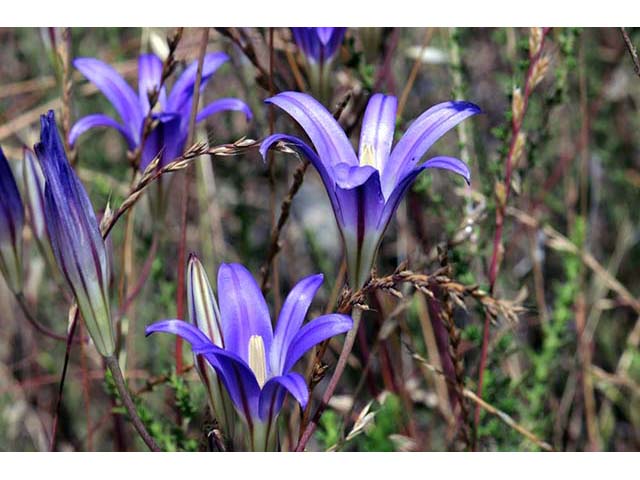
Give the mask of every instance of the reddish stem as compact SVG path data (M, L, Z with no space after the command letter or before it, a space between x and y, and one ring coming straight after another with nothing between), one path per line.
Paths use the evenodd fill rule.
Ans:
M140 293L146 282L151 271L151 268L153 264L153 260L155 259L158 247L158 236L154 234L151 246L146 259L144 263L139 277L134 287L126 298L120 310L119 315L123 317L133 302Z
M523 104L521 114L513 116L511 141L506 161L504 186L505 192L504 198L498 202L496 209L496 228L494 236L492 256L489 271L490 293L493 296L498 273L500 253L502 242L505 212L506 207L511 189L511 180L513 169L513 158L526 112L530 95L534 86L531 82L534 70L541 57L546 36L550 29L545 27L542 31L542 36L538 50L531 57L525 80L523 96ZM479 369L477 395L482 398L484 371L486 366L490 333L490 315L485 313L482 345ZM480 413L480 405L476 404L474 418L475 432L478 428ZM473 450L477 448L477 436L474 440Z
M177 304L177 318L184 319L185 286L186 235L188 202L189 192L190 169L187 169L183 175L184 179L181 201L181 222L180 239L178 257L178 277ZM198 108L200 88L202 79L204 60L206 52L209 34L209 27L204 27L202 31L201 44L200 42L197 71L194 84L191 110L190 115L189 131L187 145L191 145L195 136L196 116ZM183 371L182 338L177 336L175 345L176 367L178 375Z

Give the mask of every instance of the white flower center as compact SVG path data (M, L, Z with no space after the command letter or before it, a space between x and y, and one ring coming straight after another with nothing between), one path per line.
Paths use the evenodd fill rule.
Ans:
M262 337L258 335L252 335L250 338L248 347L249 349L248 353L249 365L255 376L260 387L262 387L266 381L267 377L266 359L264 343Z
M373 146L368 144L364 145L360 159L360 165L363 166L367 165L372 166L377 169L376 164L375 152Z

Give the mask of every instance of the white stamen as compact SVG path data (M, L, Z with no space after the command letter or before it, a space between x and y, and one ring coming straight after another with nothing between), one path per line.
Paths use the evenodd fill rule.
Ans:
M362 149L362 152L360 160L360 165L363 166L368 165L376 167L376 161L374 147L368 144L365 144Z
M258 335L251 335L249 342L249 351L248 353L249 365L256 377L258 383L261 388L266 381L267 374L265 349L262 337Z

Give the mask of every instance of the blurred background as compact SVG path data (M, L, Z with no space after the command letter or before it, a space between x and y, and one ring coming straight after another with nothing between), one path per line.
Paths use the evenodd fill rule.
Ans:
M438 344L439 330L428 295L403 287L402 298L375 291L345 376L309 448L367 451L434 450L540 450L517 426L558 450L638 450L640 446L640 278L640 227L640 80L620 29L555 28L546 33L535 71L529 51L538 34L527 29L350 28L331 67L329 110L345 107L339 119L356 147L363 110L372 92L392 93L401 99L396 132L398 138L412 121L433 104L452 99L471 100L484 110L438 141L429 154L455 156L468 162L472 172L471 188L447 172L430 171L419 176L387 232L378 257L377 275L389 275L401 264L415 272L433 273L446 263L455 282L480 288L518 308L517 319L500 315L491 322L481 397L489 404L476 411L478 403L465 395L465 411L458 411L450 383L427 367L454 362L459 379L469 392L478 392L485 314L473 297L454 307L453 354ZM242 262L260 279L267 260L272 229L300 161L294 154L279 153L266 165L255 150L239 156L199 158L189 170L173 174L166 217L155 220L144 197L111 233L113 314L120 334L120 358L145 420L164 449L207 450L212 422L189 349L185 347L183 371L176 375L175 339L169 336L145 339L144 328L152 322L177 316L181 236L186 235L185 251L198 254L213 284L220 262ZM22 145L32 146L39 137L39 116L68 102L71 122L92 112L115 114L107 99L71 67L71 99L63 100L61 51L75 57L95 57L113 65L137 91L137 55L150 51L162 56L174 29L70 29L36 29L0 29L0 143L22 188ZM195 140L217 145L245 138L259 140L272 131L301 134L284 113L269 110L262 100L281 90L309 90L307 64L287 28L210 29L207 52L225 51L231 59L212 77L201 97L202 105L221 97L243 98L255 115L249 124L240 113L220 113L199 124ZM27 323L13 296L0 279L0 451L48 450L65 350L64 343L42 336ZM309 168L293 200L266 297L273 313L298 279L322 271L326 279L313 304L310 319L336 303L344 278L340 237L326 193L315 170ZM73 345L59 416L57 450L143 450L117 403L100 358L91 345ZM76 144L73 163L99 214L122 203L134 180L124 141L113 129L86 132ZM25 228L26 297L33 312L49 328L63 334L68 326L69 293ZM168 84L199 55L201 29L186 28L176 50L177 67ZM298 411L282 419L284 450L296 443ZM375 418L352 438L346 437L370 399ZM332 368L341 345L336 339L323 359ZM631 44L640 45L640 29L626 29ZM514 118L519 96L526 98L521 122ZM495 242L496 222L503 215L502 242ZM505 181L508 163L512 167L508 189ZM186 201L186 224L182 225L183 197ZM492 280L492 257L499 267Z

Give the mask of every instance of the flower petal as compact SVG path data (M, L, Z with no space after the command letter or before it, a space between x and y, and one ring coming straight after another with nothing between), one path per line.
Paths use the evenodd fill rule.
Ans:
M272 146L278 142L282 142L287 143L300 150L316 169L320 175L328 191L332 192L334 188L333 171L330 169L328 170L325 165L320 159L316 153L309 145L299 138L294 136L283 134L273 134L263 140L260 147L260 152L265 162L267 159L267 152Z
M145 116L149 110L149 100L148 96L150 92L159 87L162 82L162 74L163 64L159 57L151 53L139 55L138 62L138 92L140 104ZM158 102L162 108L166 103L166 89L163 87L159 93Z
M243 266L239 264L222 264L219 269L217 287L226 350L233 352L248 363L249 359L249 341L252 335L258 335L262 337L266 354L269 355L273 337L270 314L262 292L250 272Z
M340 211L339 224L344 241L349 275L349 283L352 289L359 289L369 276L371 269L383 231L378 228L380 218L385 207L385 201L381 189L379 172L372 168L373 172L364 183L354 188L336 188L336 196Z
M337 185L343 189L352 189L362 185L367 182L371 175L377 172L376 168L370 165L360 166L354 166L344 163L340 163L334 167L334 178Z
M22 200L15 179L8 161L0 146L0 242L4 242L15 243L22 240L22 228L24 221L24 209Z
M199 350L194 350L194 353L203 355L207 360L216 370L222 378L223 382L226 387L230 397L236 408L245 418L251 424L259 415L259 407L260 387L253 372L250 368L242 359L230 352L219 348L214 345L210 345Z
M317 291L323 282L323 274L318 274L306 277L297 283L288 295L284 303L277 322L269 360L271 363L271 370L273 375L279 375L283 373L283 368L286 360L286 356L291 342L300 329L303 323L309 308Z
M330 37L326 43L325 41L325 58L332 58L336 53L343 41L347 28L341 27L332 28L332 32ZM319 35L321 38L321 34L319 31ZM324 28L319 28L320 31Z
M11 290L16 293L22 290L22 231L24 223L24 206L13 174L9 163L0 147L0 275L4 277Z
M464 178L467 184L470 184L470 172L468 166L463 161L453 157L439 156L440 157L435 157L423 163L419 168L420 171L427 168L436 168L448 170L458 174Z
M244 113L248 123L253 117L250 107L244 102L235 98L223 98L213 102L204 107L197 115L196 121L199 122L212 115L222 111L239 111Z
M163 167L182 154L186 140L186 136L182 130L181 116L174 114L163 114L157 117L158 124L151 132L145 141L139 168L143 172L150 162L162 151L159 167Z
M465 119L480 112L480 108L473 103L462 101L452 101L439 104L431 108L418 117L411 125L391 153L390 158L382 174L383 190L385 198L389 198L397 182L418 163L421 158L434 142Z
M276 417L282 406L286 392L289 392L304 410L306 406L310 395L304 377L295 371L288 374L272 378L264 385L260 394L259 405L259 413L261 421L266 422Z
M185 321L173 319L175 320L165 320L154 323L145 329L145 336L148 336L153 333L170 333L179 336L191 344L193 350L199 350L212 344L212 342L206 334L197 327Z
M221 377L236 408L250 422L257 417L260 388L252 371L242 359L232 353L218 347L213 344L204 333L195 326L180 320L168 320L155 323L146 328L146 336L156 332L171 333L179 336L191 344L193 353L203 355Z
M325 107L308 94L297 92L283 92L273 97L266 99L265 102L274 104L283 109L299 123L311 140L320 159L328 169L339 163L347 163L351 165L358 165L358 160L351 144L342 128Z
M366 154L364 150L368 148L373 148L373 166L382 172L389 157L394 136L397 102L396 97L379 94L375 94L370 99L364 114L360 137L359 150L359 158L361 165Z
M135 150L137 145L136 140L132 137L130 132L121 124L109 116L102 114L93 114L80 118L72 127L68 136L69 143L72 147L81 135L88 130L99 127L108 127L116 129L124 138L127 142L128 149L131 151Z
M306 27L292 27L290 29L294 40L297 46L302 50L309 61L316 62L320 60L320 42L319 42L314 28Z
M187 122L190 111L193 92L197 74L198 62L197 59L188 66L175 83L169 95L166 110L173 112L178 112L186 116ZM223 64L228 61L229 56L222 52L215 52L206 54L204 59L200 89L204 89L208 81L218 68Z
M283 371L287 373L307 351L317 344L329 338L346 332L350 330L353 324L353 320L349 316L340 314L329 314L316 318L302 327L291 342Z
M295 42L311 63L326 62L330 60L335 54L343 40L347 28L329 27L291 27L291 31Z
M299 149L317 170L322 180L325 187L335 214L338 219L342 218L335 192L335 184L332 170L327 170L326 166L319 158L314 150L302 140L294 136L283 134L274 134L263 140L260 147L260 152L264 160L266 161L267 152L273 145L280 141L289 144L297 149Z
M378 230L384 231L386 228L407 190L420 173L426 169L431 168L438 168L452 171L463 177L468 184L470 180L470 173L468 168L464 162L458 159L450 157L434 157L413 170L400 181L392 192L384 207L384 209L379 219Z
M327 45L331 39L333 33L335 29L336 28L330 27L316 27L315 30L318 38L322 44Z
M75 67L103 93L111 103L119 115L125 125L130 137L134 139L137 144L140 140L142 123L144 115L141 109L138 98L133 90L113 67L95 58L78 58L73 62Z

